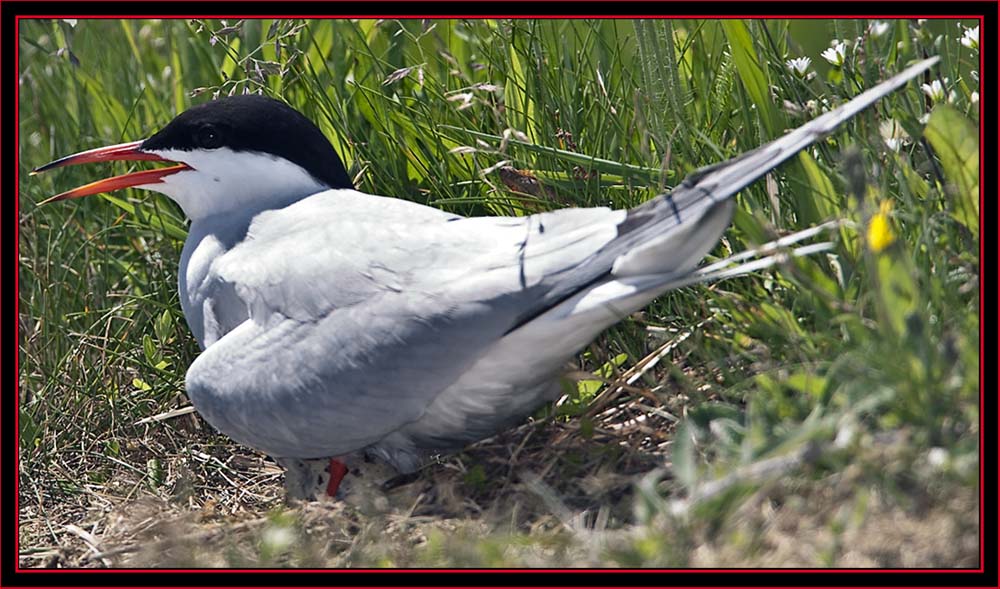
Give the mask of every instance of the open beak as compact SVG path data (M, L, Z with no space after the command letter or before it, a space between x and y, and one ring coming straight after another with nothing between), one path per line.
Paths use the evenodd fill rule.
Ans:
M174 166L139 171L97 181L53 196L39 203L40 205L56 201L114 191L119 189L162 182L164 177L192 168L182 163ZM140 151L141 141L132 142L93 149L64 157L35 169L30 174L32 175L60 167L94 162L144 160L153 161L170 161L152 153Z

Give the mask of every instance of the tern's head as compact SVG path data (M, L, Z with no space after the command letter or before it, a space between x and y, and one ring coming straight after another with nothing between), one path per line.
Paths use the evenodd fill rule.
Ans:
M338 155L321 131L307 118L280 101L256 95L245 95L219 99L194 107L179 115L160 131L146 140L95 149L68 156L36 169L35 173L61 166L98 161L127 160L145 160L173 162L179 165L136 172L99 181L57 195L44 202L84 196L131 187L136 187L161 192L176 201L193 221L215 214L251 209L258 210L283 205L327 188L353 188L352 184Z

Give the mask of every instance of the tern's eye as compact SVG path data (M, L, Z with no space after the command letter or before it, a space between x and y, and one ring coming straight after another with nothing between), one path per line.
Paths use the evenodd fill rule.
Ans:
M205 149L216 149L222 145L222 135L218 129L211 125L204 125L195 132L195 141L198 147Z

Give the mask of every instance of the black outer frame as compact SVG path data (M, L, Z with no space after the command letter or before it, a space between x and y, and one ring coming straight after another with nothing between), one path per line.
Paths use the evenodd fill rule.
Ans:
M19 569L16 550L18 545L16 484L18 455L15 393L6 394L0 413L0 487L3 491L0 542L0 586L269 586L273 585L430 586L664 586L668 585L835 586L997 586L997 484L996 389L990 386L988 395L981 391L981 566L980 570L921 569L917 570L799 569L792 570L696 569L465 569L327 570L83 569L55 570ZM503 2L409 2L351 3L238 1L184 1L174 2L53 2L3 1L0 31L0 57L2 61L3 131L0 152L3 186L11 188L3 203L7 228L18 218L18 192L17 87L11 87L19 68L16 59L17 17L31 17L266 17L276 13L293 17L576 17L741 17L897 18L945 16L982 17L981 74L981 162L996 162L996 58L997 2L869 2L850 0L837 3L759 2L752 3L721 1L670 4L655 2ZM16 267L3 273L6 298L4 325L9 330L19 300L7 283L13 273L16 287ZM996 195L996 165L982 166L981 210L985 194ZM983 310L983 270L997 267L984 262L980 247L980 317ZM4 234L5 250L19 236ZM8 252L3 260L10 265L14 256ZM16 348L6 352L18 359ZM990 141L982 141L988 128Z

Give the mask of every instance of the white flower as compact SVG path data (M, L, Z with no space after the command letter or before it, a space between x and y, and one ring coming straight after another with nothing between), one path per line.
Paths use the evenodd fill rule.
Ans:
M842 449L848 448L854 440L857 434L857 427L852 423L848 422L843 424L838 430L837 434L833 443L835 448Z
M273 553L277 553L286 551L291 548L295 542L296 538L294 531L289 527L281 526L279 527L270 527L265 529L261 537L261 541L262 547L264 547Z
M869 31L872 36L876 38L882 37L890 28L890 24L884 21L873 21L869 26Z
M962 45L975 51L978 51L979 45L979 25L970 29L965 29L963 35L959 40Z
M821 56L834 66L839 67L843 66L846 59L846 43L842 42L837 42L836 44L822 52Z
M932 466L940 468L944 466L948 460L949 456L947 451L940 447L935 447L928 451L927 456L928 461Z
M973 91L970 96L970 102L974 105L978 105L980 97L979 96L979 92L977 91Z
M902 146L910 143L910 139L908 135L895 119L891 119L883 122L879 126L879 132L885 143L892 151L898 152Z
M970 75L974 81L978 84L979 84L979 75L978 71L974 70L970 72Z
M800 57L795 59L790 59L786 61L786 66L796 75L801 78L806 76L812 60L808 57Z
M929 84L922 84L921 87L922 91L930 98L933 103L937 103L946 99L946 90L945 86L948 82L948 78L944 78L943 84L941 80L934 80Z
M942 80L934 80L929 84L921 84L921 88L925 95L929 97L934 104L944 101L952 104L956 99L958 94L953 90L948 91L947 87L949 80L947 77Z

